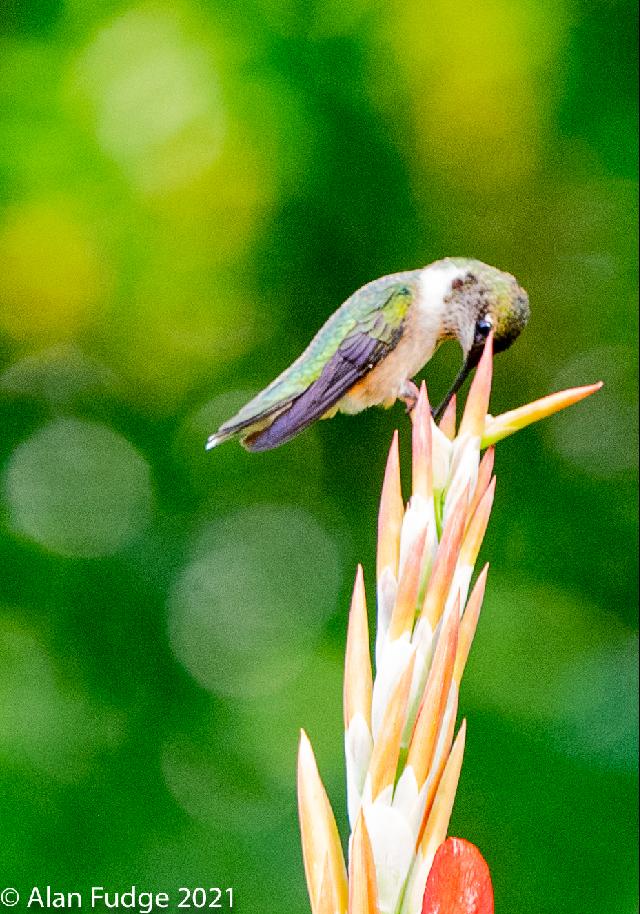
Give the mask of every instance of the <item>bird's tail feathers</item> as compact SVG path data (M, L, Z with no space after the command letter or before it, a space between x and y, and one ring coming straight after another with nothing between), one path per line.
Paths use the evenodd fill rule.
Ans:
M291 404L290 401L284 403L280 403L250 417L240 418L240 414L224 423L217 432L209 436L204 449L208 451L225 442L235 437L241 436L244 444L245 432L247 437L257 435L265 429L279 414L288 409Z
M224 432L220 430L219 431L209 436L205 445L205 450L209 451L224 442L232 438L236 434L232 431Z

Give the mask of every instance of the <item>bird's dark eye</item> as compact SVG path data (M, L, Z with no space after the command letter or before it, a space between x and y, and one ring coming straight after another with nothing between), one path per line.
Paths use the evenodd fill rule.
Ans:
M485 318L484 318L477 321L476 326L476 336L482 339L486 339L491 331L492 327L491 321Z

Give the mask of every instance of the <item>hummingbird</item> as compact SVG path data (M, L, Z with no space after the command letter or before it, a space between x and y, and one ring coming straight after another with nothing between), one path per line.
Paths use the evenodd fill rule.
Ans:
M337 413L355 414L375 404L389 408L397 400L404 401L409 412L416 403L419 391L413 379L444 341L457 340L463 352L463 364L441 404L432 412L436 420L440 418L453 395L459 390L471 370L477 366L487 337L493 332L494 352L505 350L513 343L527 323L530 313L528 296L514 276L474 259L449 257L417 269L390 274L369 282L351 295L324 324L299 358L207 439L207 451L235 436L248 451L261 452L280 446L319 419L331 417Z

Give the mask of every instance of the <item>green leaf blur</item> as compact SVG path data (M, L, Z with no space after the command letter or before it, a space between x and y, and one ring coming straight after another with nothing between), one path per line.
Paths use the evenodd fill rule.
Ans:
M409 438L402 407L322 423L278 451L251 456L232 442L206 455L206 435L297 356L324 319L362 282L450 255L475 256L515 273L530 293L533 320L520 341L496 361L493 414L562 387L604 379L598 396L497 446L498 497L481 559L492 562L487 597L460 702L470 729L452 831L479 844L492 869L498 910L512 914L637 914L636 823L636 318L636 5L629 2L406 0L402 2L126 0L13 0L0 7L0 407L2 422L0 571L0 885L79 891L93 885L175 892L178 886L234 886L237 912L271 914L308 912L297 829L294 781L298 727L308 730L336 809L342 809L341 676L349 593L357 560L373 584L377 500L392 428ZM433 401L445 390L460 358L452 345L425 372Z

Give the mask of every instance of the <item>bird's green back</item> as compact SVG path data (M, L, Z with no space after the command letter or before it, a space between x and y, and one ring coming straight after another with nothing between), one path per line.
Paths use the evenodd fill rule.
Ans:
M296 398L318 379L324 367L345 341L355 333L364 333L385 342L390 342L401 326L416 296L419 269L385 276L366 285L354 293L325 323L299 358L252 400L225 426L229 426L267 414Z

